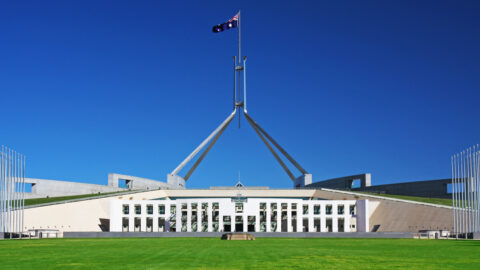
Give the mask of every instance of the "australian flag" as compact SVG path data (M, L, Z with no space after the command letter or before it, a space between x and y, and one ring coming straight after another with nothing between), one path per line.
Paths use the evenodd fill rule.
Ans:
M214 33L218 33L232 28L237 28L238 26L238 19L239 15L238 13L228 21L224 23L213 26L212 30Z

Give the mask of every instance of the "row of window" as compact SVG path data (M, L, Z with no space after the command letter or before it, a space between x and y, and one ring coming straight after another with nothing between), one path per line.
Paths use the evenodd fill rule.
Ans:
M321 205L319 204L313 206L313 215L317 215L321 213ZM337 208L337 214L339 215L343 215L345 210L345 206L343 205L338 205ZM332 205L326 205L325 208L325 214L327 215L331 215L332 213ZM309 205L303 205L303 215L307 215L309 211ZM350 205L349 213L352 215L355 214L355 205ZM261 203L260 206L260 212L262 212L266 211L266 203ZM271 206L272 212L275 212L277 208L277 204L272 202ZM286 202L281 204L282 211L286 211L287 210L287 206ZM297 203L292 203L291 209L292 211L296 211L297 207Z
M134 212L137 216L138 215L142 214L142 209L140 204L136 204L135 206L134 204ZM148 215L153 215L154 210L154 206L152 204L148 204L147 206L146 204L146 210ZM124 204L123 207L122 211L124 215L128 215L130 212L130 205L128 204ZM158 214L163 215L165 214L165 205L159 203L158 208ZM219 203L213 203L212 206L212 211L214 212L218 212L219 207ZM176 205L171 205L170 208L170 214L173 214L172 215L176 213ZM207 211L208 205L207 203L203 203L202 206L201 210L205 213ZM196 204L192 204L192 211L196 211L197 209L197 204L195 203ZM187 204L182 204L182 210L186 210L187 208Z
M235 203L235 213L243 213L244 208L242 203ZM345 205L337 205L337 215L343 215L345 210ZM153 204L146 205L146 210L148 215L153 215L154 209ZM321 213L321 205L313 205L313 214L317 215ZM135 214L138 215L142 214L141 204L135 204L134 207ZM123 214L128 215L130 211L130 204L123 204ZM325 205L325 215L332 215L332 205ZM158 214L163 215L165 214L165 205L161 204L158 207ZM266 210L266 203L260 203L260 213L265 212ZM303 205L303 214L307 216L309 209L308 205ZM170 214L176 214L176 206L171 204L170 210ZM350 205L349 213L352 215L355 214L355 205ZM202 203L202 209L204 213L207 211L208 203ZM218 213L218 203L213 203L213 211ZM274 213L277 209L277 203L272 203L271 208ZM282 202L281 206L282 210L287 211L287 204ZM292 203L291 210L296 211L297 207L297 203ZM195 211L197 210L197 204L192 204L192 210ZM186 204L182 204L182 209L187 209Z

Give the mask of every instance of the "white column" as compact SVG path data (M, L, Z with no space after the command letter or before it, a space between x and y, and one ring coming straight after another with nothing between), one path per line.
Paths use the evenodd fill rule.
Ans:
M338 214L337 216L338 210L336 202L335 204L332 204L332 232L338 232Z
M270 202L267 202L266 209L266 232L271 232L271 207Z
M308 205L308 232L314 232L315 230L314 226L313 211L313 204L309 202Z
M254 230L255 232L259 232L260 230L260 202L259 202L255 204L256 209L257 209L255 213L256 213L255 216L255 223Z
M202 219L201 221L202 215L201 216L202 210L202 202L197 202L197 231L200 232L201 232L202 228Z
M147 210L146 208L146 204L142 203L141 204L141 214L140 219L141 217L141 222L140 231L142 232L146 232L146 214Z
M347 211L345 211L343 216L344 220L344 232L349 232L351 231L350 226L350 221L351 217L350 219L349 209L347 213ZM350 205L345 205L348 206L348 210L350 206Z
M320 232L327 232L326 221L326 204L324 203L323 202L320 206L321 215L320 216L320 223L321 221L320 228Z
M176 203L176 232L181 232L182 226L181 215L182 211L182 207L181 203Z
M244 213L242 214L243 222L243 232L248 232L248 216L245 212L246 212L245 210L245 206L244 208Z
M321 221L320 231L323 232L327 232L326 221L325 209L325 205L322 205L321 208L320 223Z
M292 226L292 220L291 207L291 203L287 203L287 232L291 232L293 231Z
M153 213L152 232L158 232L159 228L158 220L159 218L159 213L158 204L153 204Z
M128 227L129 227L128 231L130 232L134 232L134 210L135 212L134 205L136 204L129 204L129 220Z
M192 220L192 212L191 203L189 203L191 202L187 203L187 232L191 232L192 230L191 226Z
M236 215L232 215L231 218L231 232L235 232L236 223L235 216Z
M208 202L207 213L208 224L207 231L209 232L213 232L212 221L212 215L213 207L212 202Z

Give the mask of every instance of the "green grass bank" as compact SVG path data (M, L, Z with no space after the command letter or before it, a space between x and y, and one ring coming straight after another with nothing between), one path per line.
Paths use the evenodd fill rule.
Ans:
M227 241L216 238L121 238L117 239L54 239L32 240L0 240L0 260L2 269L151 269L478 269L480 264L480 241L397 239L299 239L277 238L259 238L254 241Z

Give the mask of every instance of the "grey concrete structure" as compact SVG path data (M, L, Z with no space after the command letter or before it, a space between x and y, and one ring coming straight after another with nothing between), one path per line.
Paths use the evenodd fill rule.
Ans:
M53 180L30 178L25 178L25 184L31 184L31 192L26 192L25 195L26 198L36 198L49 197L68 196L88 194L99 193L107 193L111 192L124 191L128 189L116 187L101 185L84 183L65 181Z
M451 179L440 179L438 180L433 180L419 181L398 183L382 185L378 185L362 188L350 189L353 191L363 191L382 194L407 195L406 196L428 197L437 198L451 198L452 194L448 192L447 187L451 183Z
M108 187L114 187L118 188L120 180L126 181L127 189L139 190L140 189L144 190L159 189L166 189L179 188L176 186L174 186L167 183L155 180L139 177L133 176L114 173L108 173Z
M308 188L326 188L342 190L361 191L382 194L402 195L423 197L442 198L451 198L452 194L448 192L448 184L451 184L451 179L432 180L397 183L371 186L371 174L367 173L366 174L362 174L336 178L312 183L312 184L305 186ZM354 183L357 179L360 183L360 187L354 187Z
M306 184L305 187L312 188L318 188L316 187L326 188L346 190L351 190L353 187L354 181L358 180L360 181L360 185L359 189L363 190L366 186L367 187L371 186L371 176L371 173L361 174L342 177L311 183L311 178L310 180L310 184Z
M23 193L26 199L51 197L68 196L101 193L105 193L118 192L132 190L144 190L167 189L179 188L175 185L171 185L167 183L155 180L134 176L112 173L108 173L108 185L102 185L76 182L44 179L30 178L25 178L25 185L31 185L31 191ZM120 181L125 181L126 186L122 188L119 184Z

